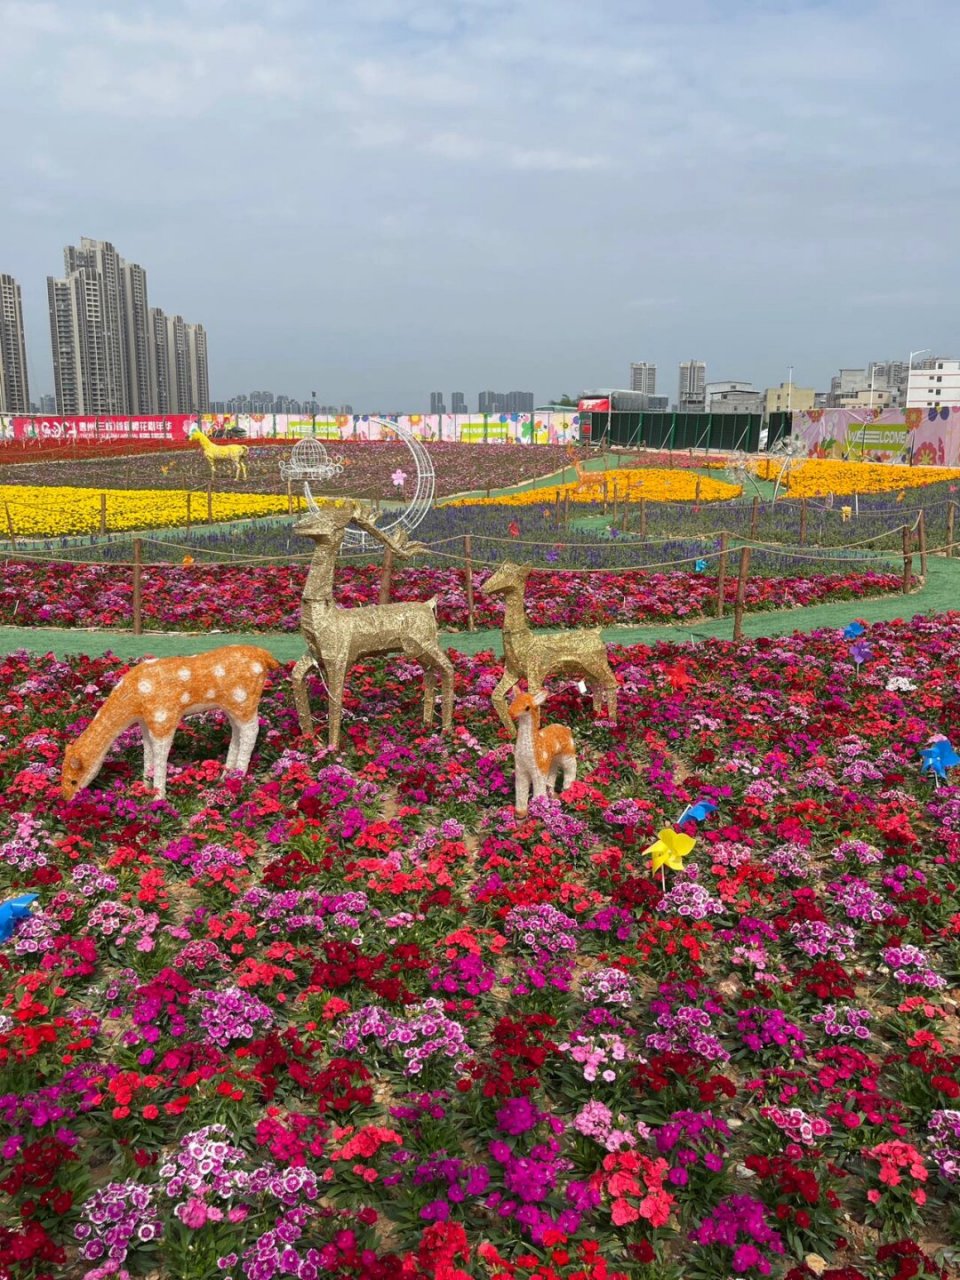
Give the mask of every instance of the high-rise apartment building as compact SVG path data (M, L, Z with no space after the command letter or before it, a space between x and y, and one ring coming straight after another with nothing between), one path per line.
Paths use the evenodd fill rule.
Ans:
M12 276L0 273L0 411L15 413L25 413L29 411L30 404L23 318L20 286Z
M468 413L467 401L463 393L455 391L451 393L451 413L455 415L464 415Z
M65 277L48 279L48 296L57 406L59 413L121 415L204 412L210 409L206 335L202 325L192 325L149 306L146 272L139 264L124 262L111 243L82 237L80 245L64 249Z
M630 363L630 389L648 395L656 395L656 364L646 362Z
M706 364L702 361L691 360L679 363L678 408L682 411L702 411L705 403Z
M534 393L525 391L514 391L507 393L487 391L479 393L478 404L478 410L481 414L534 412Z
M439 391L435 391L430 393L430 412L432 415L445 414L446 410L443 397L443 393Z

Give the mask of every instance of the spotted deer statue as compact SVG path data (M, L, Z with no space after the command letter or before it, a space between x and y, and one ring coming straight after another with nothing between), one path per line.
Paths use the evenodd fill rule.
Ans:
M259 647L238 645L218 648L195 656L145 660L124 674L82 734L66 747L61 780L62 795L68 800L95 778L118 735L137 723L143 734L144 776L161 797L165 797L167 761L176 728L183 717L217 709L224 711L233 730L226 760L226 771L246 772L259 732L258 706L268 673L281 665L270 653Z
M575 746L570 729L563 725L540 726L540 707L548 695L543 690L535 693L520 693L515 696L508 711L516 726L516 739L514 745L515 777L515 812L518 817L526 817L530 796L535 799L555 792L557 778L562 769L565 790L576 780L577 765Z

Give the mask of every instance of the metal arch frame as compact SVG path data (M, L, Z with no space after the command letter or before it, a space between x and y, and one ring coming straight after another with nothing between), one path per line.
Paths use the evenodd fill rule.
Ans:
M395 535L404 530L411 534L425 518L434 501L436 482L433 460L423 443L404 425L378 418L370 418L371 422L380 426L382 430L392 431L400 438L409 450L417 469L415 490L410 502L397 518L388 524L378 525L382 532ZM380 548L377 540L363 530L349 528L345 530L342 546L343 550L354 552L369 552ZM309 506L313 501L306 484L305 494Z

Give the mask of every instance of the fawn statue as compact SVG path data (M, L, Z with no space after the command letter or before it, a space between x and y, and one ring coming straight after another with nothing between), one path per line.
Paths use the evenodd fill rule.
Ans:
M520 693L515 696L508 711L518 729L514 748L515 772L515 810L518 817L526 816L530 797L537 798L554 793L558 774L562 769L565 789L576 780L577 763L574 741L568 726L560 725L540 726L540 707L548 695L542 690L535 693Z

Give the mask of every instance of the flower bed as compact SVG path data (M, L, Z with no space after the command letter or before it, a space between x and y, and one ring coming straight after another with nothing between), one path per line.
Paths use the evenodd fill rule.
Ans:
M741 486L693 474L688 470L651 467L615 469L605 473L593 471L585 481L528 490L507 496L476 497L451 500L447 505L454 507L491 505L508 506L542 506L545 502L556 501L556 495L575 504L594 504L603 499L605 490L608 500L637 502L642 499L654 502L694 501L707 503L727 501L741 496Z
M802 498L892 492L944 482L960 483L960 470L933 466L910 466L823 459L807 459L793 462L786 472L786 486L789 497ZM759 460L753 464L759 476L768 480L776 480L783 469L783 459L770 458Z
M45 460L21 461L6 476L18 484L57 485L67 468L72 482L96 489L176 489L207 486L210 471L198 445L182 445L164 455L155 452L103 457L100 453L75 461L53 464ZM438 496L491 487L506 487L563 470L571 465L571 456L587 457L586 449L573 454L568 447L431 443L428 447L434 469ZM327 454L340 457L346 465L341 476L314 487L318 491L368 498L392 499L412 495L417 473L408 447L398 442L323 441ZM247 445L248 480L234 480L232 465L219 466L215 486L218 491L247 494L252 492L286 494L288 484L280 475L279 462L290 457L295 442L233 441ZM392 477L400 471L407 477L398 487Z
M149 630L297 631L306 564L150 566L143 570L143 621ZM532 575L527 586L527 614L533 626L610 625L693 618L715 609L717 585L714 562L714 573L622 571L590 574L543 570ZM132 606L131 569L117 566L34 562L6 562L0 587L0 622L22 625L123 627L129 625ZM801 576L750 577L744 599L748 610L791 608L836 599L859 599L902 589L901 574L853 568L841 573ZM458 568L424 569L408 568L394 574L390 598L397 601L437 598L439 623L448 629L467 628L466 574ZM376 565L343 566L338 570L336 598L345 607L375 603L379 598L381 569ZM482 592L487 570L474 574L475 619L480 628L501 626L503 604ZM725 600L732 605L737 581L731 569L725 584Z
M596 722L575 686L556 687L547 714L573 725L582 767L564 803L540 802L522 824L512 818L510 760L488 697L499 670L488 655L458 657L454 735L424 737L418 722L419 681L405 660L355 669L347 686L344 754L337 760L299 740L285 673L274 680L261 705L263 727L250 778L219 779L228 735L217 715L191 722L175 738L168 803L154 801L139 781L139 751L128 736L93 787L65 806L56 789L60 751L122 670L113 660L0 659L0 894L37 893L36 912L2 948L0 1184L12 1209L0 1229L0 1273L29 1276L346 1277L464 1280L479 1277L724 1280L729 1276L882 1280L953 1275L931 1255L960 1237L960 1020L960 792L919 775L919 751L930 735L956 724L960 615L871 628L859 666L840 632L754 643L614 650L621 723ZM642 850L695 799L716 803L681 871L649 875Z
M73 536L99 532L101 525L101 490L69 486L17 485L0 485L0 504L4 504L15 534L27 538ZM188 493L181 489L112 490L107 496L105 516L107 528L110 532L181 526L207 518L207 494L195 492L190 495L192 510L188 511ZM217 491L212 494L211 512L214 522L275 514L287 511L286 496L251 493L225 493Z

